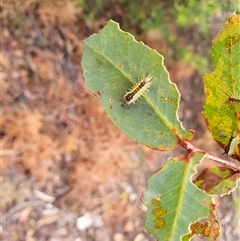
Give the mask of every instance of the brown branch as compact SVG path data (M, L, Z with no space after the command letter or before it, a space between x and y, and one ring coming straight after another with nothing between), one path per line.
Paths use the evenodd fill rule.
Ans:
M202 150L195 147L190 143L186 141L184 143L184 148L193 152L200 152L205 153L205 157L222 164L235 171L239 171L240 173L240 166L232 162L226 161L228 160L224 160L208 153Z

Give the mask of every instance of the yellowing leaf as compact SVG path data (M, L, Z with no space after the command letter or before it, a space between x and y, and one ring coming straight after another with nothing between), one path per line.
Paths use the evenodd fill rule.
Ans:
M240 15L232 14L230 18L227 20L223 29L213 41L213 50L212 54L216 67L214 71L204 76L204 87L206 98L204 105L204 117L207 123L208 128L214 138L227 152L227 153L238 159L240 158L239 140L240 132L240 57ZM237 139L235 144L230 142L235 136Z

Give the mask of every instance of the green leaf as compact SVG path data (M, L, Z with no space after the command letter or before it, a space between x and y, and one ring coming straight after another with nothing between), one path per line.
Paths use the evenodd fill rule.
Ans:
M84 51L82 63L86 87L96 95L107 113L115 125L122 131L132 139L146 146L160 150L170 150L175 148L180 140L190 140L193 132L184 130L177 116L177 111L179 103L179 93L176 88L175 84L171 83L169 79L169 75L163 64L163 57L156 52L145 45L141 42L138 42L128 33L121 31L118 24L110 20L107 25L97 34L91 36L84 41ZM153 78L152 83L147 94L145 94L141 100L128 106L121 107L120 101L133 84L138 83L147 72Z
M191 177L195 172L195 165L199 163L204 156L202 153L193 153L188 156L183 156L175 157L169 161L156 173L148 180L148 187L143 196L143 201L148 208L146 219L145 226L149 233L155 234L157 238L162 241L180 241L181 236L188 233L190 224L202 218L205 218L209 216L212 208L212 198L203 191L197 188L191 181Z
M226 22L223 29L213 41L213 50L212 54L216 67L214 71L204 76L204 90L206 95L206 99L204 105L204 111L203 113L209 130L212 134L213 138L224 148L229 145L230 148L231 138L237 135L237 139L239 139L240 131L240 121L239 123L240 115L240 15L233 14ZM239 158L240 154L239 147L235 146L233 151Z
M194 181L195 184L200 188L204 190L208 193L211 194L216 194L222 196L220 195L228 194L236 188L237 184L237 182L240 178L240 173L233 170L225 167L213 166L214 167L209 167L203 170Z

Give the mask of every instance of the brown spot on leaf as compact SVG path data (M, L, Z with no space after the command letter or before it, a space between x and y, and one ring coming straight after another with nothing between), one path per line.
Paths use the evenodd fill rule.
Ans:
M98 98L100 96L101 97L102 96L100 92L101 91L97 91L93 94Z
M218 220L216 219L209 219L204 223L198 221L192 224L191 223L189 236L191 237L196 234L202 234L204 237L209 238L211 239L209 240L217 240L220 234L220 225Z
M204 169L194 181L194 182L199 188L208 192L213 188L226 179L229 178L235 174L236 172L232 170L225 167L214 167L219 169L219 173L222 173L222 176L218 175L212 171L210 166L209 168Z
M220 233L220 225L218 220L216 219L209 219L204 225L203 231L203 235L206 237L209 237L213 239L214 240L215 240L219 237Z
M152 199L152 204L156 207L152 210L151 214L153 214L155 218L154 223L155 221L155 225L154 225L156 229L161 229L166 225L165 220L161 217L168 212L167 211L167 210L161 206L161 202L157 199Z

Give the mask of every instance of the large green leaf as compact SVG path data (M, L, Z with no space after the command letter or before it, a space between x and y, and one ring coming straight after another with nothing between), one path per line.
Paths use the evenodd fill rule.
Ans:
M169 79L169 75L163 64L163 57L156 52L145 45L141 42L138 42L128 33L121 31L118 24L110 20L107 25L97 34L91 36L84 41L84 52L82 62L83 71L86 85L97 97L115 125L116 125L127 135L132 139L144 145L161 150L170 150L177 146L179 140L190 140L192 136L192 132L184 130L177 116L177 111L179 103L179 93L176 88L175 84L171 83ZM128 106L121 107L120 101L125 94L133 84L137 83L146 73L153 77L152 83L147 94L145 94L141 100Z
M206 95L206 99L204 105L204 111L203 113L209 130L212 134L213 138L224 148L228 151L233 137L237 136L237 140L240 135L240 61L240 15L233 14L227 21L223 29L213 41L213 51L212 55L215 62L216 67L214 71L204 76L204 88ZM236 144L234 152L239 158L239 148Z
M212 198L203 191L197 188L191 181L191 177L195 172L195 165L199 163L204 156L202 153L193 153L187 156L183 156L175 157L169 161L156 173L148 180L148 187L143 196L143 201L148 207L145 226L148 231L149 232L157 236L158 239L162 241L179 241L183 235L189 233L189 227L191 223L193 223L202 218L209 218L212 207Z

